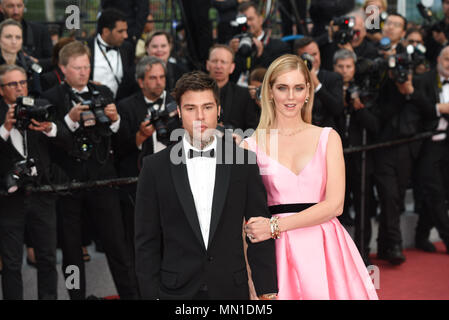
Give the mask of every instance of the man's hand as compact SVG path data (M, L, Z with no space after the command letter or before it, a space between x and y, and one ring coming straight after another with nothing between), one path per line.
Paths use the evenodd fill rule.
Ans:
M11 105L8 110L5 118L4 127L7 131L11 131L11 130L16 122L16 118L15 120L14 115L15 106L17 105Z
M71 108L68 114L70 118L73 122L79 122L80 120L80 114L85 111L89 110L89 106L85 105L81 105L80 103Z
M412 82L412 76L413 75L409 74L407 79L408 80L403 83L401 83L395 82L399 92L403 95L409 95L413 94L414 90L414 88Z
M28 128L35 131L44 132L48 133L51 131L52 127L52 122L39 122L34 119L31 119L31 123Z
M149 125L150 121L151 120L146 120L140 123L139 131L136 134L136 146L141 146L143 142L147 139L153 134L155 130L153 125Z
M233 52L235 53L239 50L238 49L240 43L240 39L236 38L233 38L229 43L229 45Z
M104 109L105 115L110 118L110 119L112 122L116 122L119 118L119 117L115 104L111 103L112 104L108 104Z

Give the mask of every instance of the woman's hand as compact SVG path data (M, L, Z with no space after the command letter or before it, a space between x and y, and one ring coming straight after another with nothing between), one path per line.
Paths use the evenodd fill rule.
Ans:
M252 243L255 243L267 240L271 238L271 234L270 219L262 217L254 217L249 219L245 227L245 233Z

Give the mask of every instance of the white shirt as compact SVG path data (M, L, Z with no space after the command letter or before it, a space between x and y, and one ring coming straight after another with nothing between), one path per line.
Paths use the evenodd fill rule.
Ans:
M68 113L64 118L66 124L71 132L75 132L80 126L79 122L75 122L69 117ZM118 120L114 122L111 123L110 128L113 133L117 133L119 129L121 119L119 114L118 116ZM85 93L90 91L86 85L82 90L78 90L74 88L71 89L77 94L80 94ZM76 105L76 103L72 101L72 107Z
M94 43L94 57L95 57L93 69L93 80L99 82L108 87L112 91L115 99L117 92L118 88L118 84L115 78L116 76L121 83L123 76L123 66L121 57L118 50L110 50L106 52L106 46L108 46L103 40L99 33ZM108 59L111 66L110 67L101 50L105 53ZM102 45L100 50L98 42Z
M200 150L192 146L187 140L187 132L183 139L183 144L186 155L186 165L190 186L193 196L201 231L206 249L207 249L209 237L211 217L212 205L215 182L216 156L212 158L206 157L196 157L189 160L188 155L189 149ZM202 151L206 151L212 149L216 150L217 142L215 135L213 142Z
M155 130L153 134L152 133L153 147L153 153L156 153L166 148L166 146L157 140L157 133ZM161 111L165 110L165 104L166 92L165 89L160 97L163 101L163 104L159 107ZM144 99L146 104L156 102L149 99L144 96ZM140 150L142 149L142 145L138 146L139 151ZM156 105L154 107L156 110ZM147 113L150 115L150 112Z
M439 98L440 98L440 103L448 103L449 101L449 85L443 85L442 88ZM448 122L445 118L441 117L440 114L437 108L437 115L440 116L439 122L437 128L437 130L446 130L448 126ZM433 141L440 141L445 139L446 138L446 134L445 133L441 133L441 134L434 135L432 138ZM440 78L441 84L445 80L444 77L439 76L441 77Z

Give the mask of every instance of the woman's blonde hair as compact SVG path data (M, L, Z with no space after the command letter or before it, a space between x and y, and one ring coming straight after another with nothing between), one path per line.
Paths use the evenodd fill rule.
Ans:
M275 106L274 102L270 97L271 91L275 81L281 75L287 72L297 70L303 74L305 81L308 86L308 101L305 102L301 110L301 116L304 122L311 123L312 117L312 109L314 97L314 89L310 74L306 64L301 58L296 55L290 54L286 54L276 59L269 67L266 73L262 84L261 95L261 115L259 124L256 130L256 136L258 130L267 130L271 129L276 119Z

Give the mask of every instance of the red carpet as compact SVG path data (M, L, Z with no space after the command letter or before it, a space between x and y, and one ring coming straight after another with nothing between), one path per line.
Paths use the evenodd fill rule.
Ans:
M437 248L437 253L428 253L414 249L405 250L406 262L399 266L393 266L385 261L375 259L375 255L370 257L373 264L379 267L380 271L380 287L377 291L378 295L381 300L449 300L449 254L446 253L446 249L442 241L434 244Z

